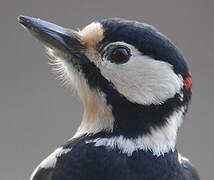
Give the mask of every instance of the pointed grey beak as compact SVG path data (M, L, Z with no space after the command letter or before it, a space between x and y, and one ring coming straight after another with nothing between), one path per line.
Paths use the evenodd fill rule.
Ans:
M24 16L18 16L17 21L21 24L34 36L41 41L44 45L49 47L53 49L59 50L64 53L69 55L73 55L71 56L79 59L80 55L81 49L84 49L84 47L81 43L80 37L79 36L76 31L70 29L64 28L55 24L39 19L25 16Z

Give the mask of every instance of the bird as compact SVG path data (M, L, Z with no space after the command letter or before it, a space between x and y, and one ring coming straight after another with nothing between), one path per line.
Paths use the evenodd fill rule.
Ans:
M197 171L190 161L179 153L176 147L177 134L190 104L192 92L192 77L185 57L172 41L153 26L145 23L119 18L109 18L95 21L80 30L76 30L62 27L53 23L36 18L21 15L17 19L20 24L43 44L48 55L53 69L58 75L62 82L73 89L81 99L84 109L82 120L75 134L66 142L61 145L37 166L29 179L34 180L150 180L199 180L200 178Z

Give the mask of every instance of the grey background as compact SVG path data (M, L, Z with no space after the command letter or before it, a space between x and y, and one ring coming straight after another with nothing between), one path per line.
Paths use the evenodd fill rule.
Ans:
M213 129L214 125L213 116L214 108L214 61L213 57L214 49L214 2L211 0L181 0L177 1L171 0L110 0L106 1L96 0L36 0L32 1L26 0L1 0L0 5L0 180L21 180L28 179L31 173L38 163L58 146L72 136L80 121L82 113L82 109L81 102L75 97L71 95L70 90L61 87L50 70L47 61L42 45L21 27L17 24L16 19L17 15L21 14L38 17L48 20L67 27L81 28L92 21L98 19L110 17L121 17L140 21L155 25L158 29L172 39L182 51L187 58L194 78L193 97L192 105L178 136L178 150L190 159L197 168L203 180L213 179L214 143L214 133Z

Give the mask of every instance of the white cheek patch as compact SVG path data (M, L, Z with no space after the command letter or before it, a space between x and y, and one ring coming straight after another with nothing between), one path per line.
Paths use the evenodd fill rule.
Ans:
M37 168L36 168L32 174L30 179L32 180L38 170L42 168L46 169L55 167L57 162L57 159L64 154L65 154L71 151L71 148L68 148L64 149L61 147L59 148L58 148L51 154L39 164Z
M183 86L183 81L182 77L175 74L172 67L169 63L152 59L149 57L141 55L137 49L130 45L126 44L131 50L132 55L130 60L126 63L122 64L116 64L104 59L101 66L99 66L102 75L107 79L114 84L115 88L119 92L132 102L135 102L139 104L149 105L152 104L162 104L166 100L173 97L177 92L178 94ZM126 43L119 43L124 44Z
M164 155L164 154L175 150L177 131L181 124L185 110L186 107L183 107L173 113L167 120L167 124L164 126L160 128L153 129L151 130L151 134L147 135L140 136L136 138L133 139L129 138L125 138L125 137L121 135L116 137L106 138L99 138L92 140L86 141L86 143L94 143L94 147L105 146L111 149L118 149L123 153L129 155L127 156L131 156L133 152L140 150L148 151L148 150L152 151L153 155L157 156Z

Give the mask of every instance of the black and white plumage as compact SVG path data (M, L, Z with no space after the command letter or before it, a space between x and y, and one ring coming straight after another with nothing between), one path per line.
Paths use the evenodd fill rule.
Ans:
M199 176L189 161L178 153L176 149L176 137L189 103L191 95L191 76L184 57L169 39L152 26L137 22L114 18L92 23L80 31L76 31L64 28L42 20L24 16L19 16L18 21L37 38L44 43L54 68L66 84L71 85L76 90L84 105L84 112L82 121L73 138L58 148L37 167L31 176L31 180L115 180L186 180L199 180Z

